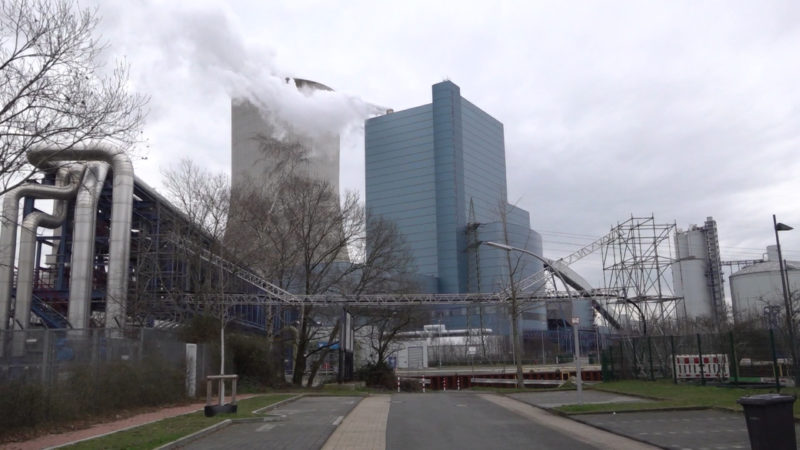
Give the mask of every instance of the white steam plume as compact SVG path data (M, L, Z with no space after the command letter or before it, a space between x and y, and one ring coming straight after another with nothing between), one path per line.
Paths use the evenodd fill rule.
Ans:
M339 92L317 90L310 96L301 92L285 78L297 75L303 79L306 74L286 74L276 66L272 51L252 45L236 30L234 14L224 5L187 2L159 2L151 0L141 0L124 6L105 3L100 5L104 37L112 44L112 53L126 52L131 66L134 89L152 94L150 118L156 121L169 118L175 126L181 127L180 120L189 128L198 127L190 117L220 120L219 109L224 107L224 114L229 114L229 98L246 99L264 111L269 111L264 118L280 117L283 123L274 123L276 130L283 133L288 122L295 131L313 138L322 135L351 133L353 129L363 128L363 120L378 113L381 109L356 97ZM173 119L175 108L189 108L182 119ZM229 130L230 123L216 124ZM199 135L209 131L197 129ZM169 102L170 96L178 102Z

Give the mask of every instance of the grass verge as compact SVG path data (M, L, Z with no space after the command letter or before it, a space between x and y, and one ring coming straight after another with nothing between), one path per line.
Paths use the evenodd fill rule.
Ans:
M735 402L740 398L746 396L774 392L774 390L737 388L732 387L703 386L691 384L673 384L670 380L658 381L626 380L600 383L593 386L594 390L645 397L654 400L649 402L567 405L555 409L568 414L599 412L615 412L678 408L709 408L713 407L741 411L742 407ZM784 388L780 393L788 395L796 395L800 390L792 388ZM795 418L800 418L800 403L794 402L794 412Z
M152 449L173 441L203 429L227 419L254 417L259 416L252 413L253 411L292 397L296 394L268 394L261 396L249 398L238 402L238 414L223 414L208 418L201 412L197 412L167 419L85 441L66 447L72 449L103 449L114 448L137 449Z

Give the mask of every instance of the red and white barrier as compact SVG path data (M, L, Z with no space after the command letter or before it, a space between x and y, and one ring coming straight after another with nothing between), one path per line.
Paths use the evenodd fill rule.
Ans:
M728 358L728 354L704 354L702 357L702 374L701 371L701 363L699 355L675 355L676 378L681 379L700 379L700 378L724 380L730 378L730 372Z

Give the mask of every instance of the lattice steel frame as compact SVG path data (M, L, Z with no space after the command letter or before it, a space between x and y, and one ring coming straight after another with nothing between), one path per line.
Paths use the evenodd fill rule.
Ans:
M675 224L658 224L652 215L648 217L632 217L611 229L612 238L601 248L605 291L610 295L605 300L608 311L615 316L618 322L629 327L632 320L638 321L643 333L646 324L648 335L661 331L672 322L680 320L680 313L683 309L679 307L683 298L675 296L670 283L672 258L671 238L676 228Z

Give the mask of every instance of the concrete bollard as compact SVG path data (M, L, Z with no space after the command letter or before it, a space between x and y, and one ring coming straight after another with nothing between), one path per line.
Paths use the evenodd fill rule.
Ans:
M457 379L457 390L460 391L461 387L460 378L459 376Z
M443 391L445 391L446 393L447 387L447 379L445 378L443 378Z
M422 392L425 393L426 391L425 381L425 377L423 375L422 380Z
M401 390L400 389L400 378L397 378L397 391L399 394Z

